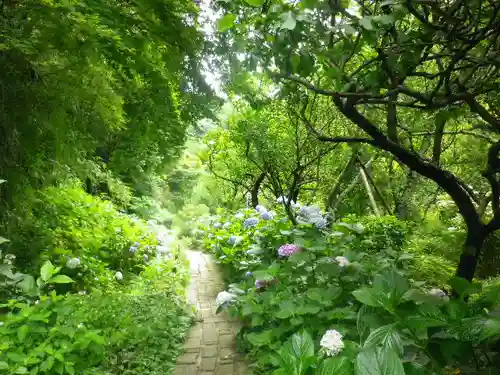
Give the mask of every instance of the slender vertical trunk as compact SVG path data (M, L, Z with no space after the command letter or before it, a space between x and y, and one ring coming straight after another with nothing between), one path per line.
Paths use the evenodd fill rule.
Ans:
M363 168L361 166L359 169L362 180L369 199L373 211L376 217L380 217L381 215L375 200L369 183L365 172Z
M475 273L482 246L487 236L487 232L484 225L479 225L481 226L471 228L469 226L463 250L456 273L456 276L463 278L471 282Z

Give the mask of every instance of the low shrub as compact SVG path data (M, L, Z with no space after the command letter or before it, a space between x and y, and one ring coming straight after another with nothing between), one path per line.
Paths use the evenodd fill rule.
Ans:
M325 227L317 217L309 223L301 220L297 226L291 226L278 206L275 213L264 210L242 210L234 214L221 211L198 229L206 249L213 252L225 269L229 287L217 297L218 306L244 322L240 333L241 343L256 363L256 373L279 375L343 374L348 375L416 374L423 375L451 373L478 374L493 374L500 360L495 344L500 338L500 322L493 312L500 308L498 298L467 298L481 295L481 285L471 284L462 279L441 280L421 279L423 262L429 262L430 258L404 252L406 226L392 218L368 218L359 223L352 218L345 222L333 224L331 228ZM452 299L448 296L452 289L459 292L458 298ZM444 290L435 288L445 282ZM263 213L268 212L273 219Z
M126 278L131 274L138 274L143 268L147 259L152 258L156 253L157 240L144 221L130 217L120 212L110 203L88 194L77 184L46 188L34 194L32 198L22 204L18 209L8 228L7 236L10 240L6 251L16 257L15 264L22 272L31 273L36 271L44 261L49 260L63 268L62 272L75 280L73 290L87 289L91 286L107 285L113 282L117 271Z

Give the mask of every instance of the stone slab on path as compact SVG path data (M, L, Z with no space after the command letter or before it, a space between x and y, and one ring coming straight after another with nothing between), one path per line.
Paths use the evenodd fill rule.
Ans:
M219 292L223 290L224 286L217 264L211 256L198 251L188 251L187 255L190 263L191 282L188 290L188 301L197 308L198 322L190 330L183 348L183 354L179 357L173 375L247 375L248 371L246 364L236 350L236 334L240 328L237 322L229 321L224 313L216 314L215 298Z

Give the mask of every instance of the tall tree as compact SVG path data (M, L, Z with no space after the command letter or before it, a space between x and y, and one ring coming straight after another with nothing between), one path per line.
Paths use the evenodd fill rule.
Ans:
M472 280L485 238L500 227L500 112L498 108L500 81L500 3L486 0L415 1L410 0L370 1L323 1L310 0L295 3L254 1L246 3L234 2L222 5L228 13L235 16L226 27L235 40L243 40L247 43L235 43L235 52L245 52L247 69L257 66L268 71L295 100L300 100L304 111L311 105L311 98L318 95L329 99L333 108L351 122L342 133L329 134L322 131L313 123L308 127L322 142L367 144L393 155L398 162L434 182L452 198L464 220L468 231L456 275ZM460 175L443 164L444 135L451 132L460 138L478 140L481 148L482 176L490 187L489 198L493 213L492 217L482 218L477 208L479 199L469 185L484 184L477 181L465 183ZM415 147L415 137L432 142L432 147ZM418 118L427 118L424 128L420 126Z

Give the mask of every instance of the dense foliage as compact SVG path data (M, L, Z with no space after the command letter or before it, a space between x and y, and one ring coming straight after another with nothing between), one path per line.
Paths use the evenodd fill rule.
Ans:
M498 248L500 221L500 113L498 109L500 84L500 3L488 0L405 1L401 0L219 0L197 2L182 0L25 0L0 3L0 374L170 374L192 318L184 296L188 275L179 235L216 256L228 285L215 302L244 323L239 338L256 374L293 375L407 375L496 374L500 365L500 259Z
M363 219L358 223L353 217L328 229L321 225L318 208L309 206L294 209L301 221L296 227L287 219L281 204L271 213L262 206L233 213L220 211L218 215L202 218L203 224L193 233L207 250L215 254L225 271L230 288L218 296L219 305L242 320L244 327L241 333L242 343L255 362L255 373L270 374L399 374L494 374L500 358L495 348L500 335L498 316L499 284L472 284L451 274L441 283L438 278L426 278L429 266L423 267L420 255L407 242L407 226L391 217ZM448 297L453 289L460 294L455 298ZM440 263L434 265L438 273L442 271Z

